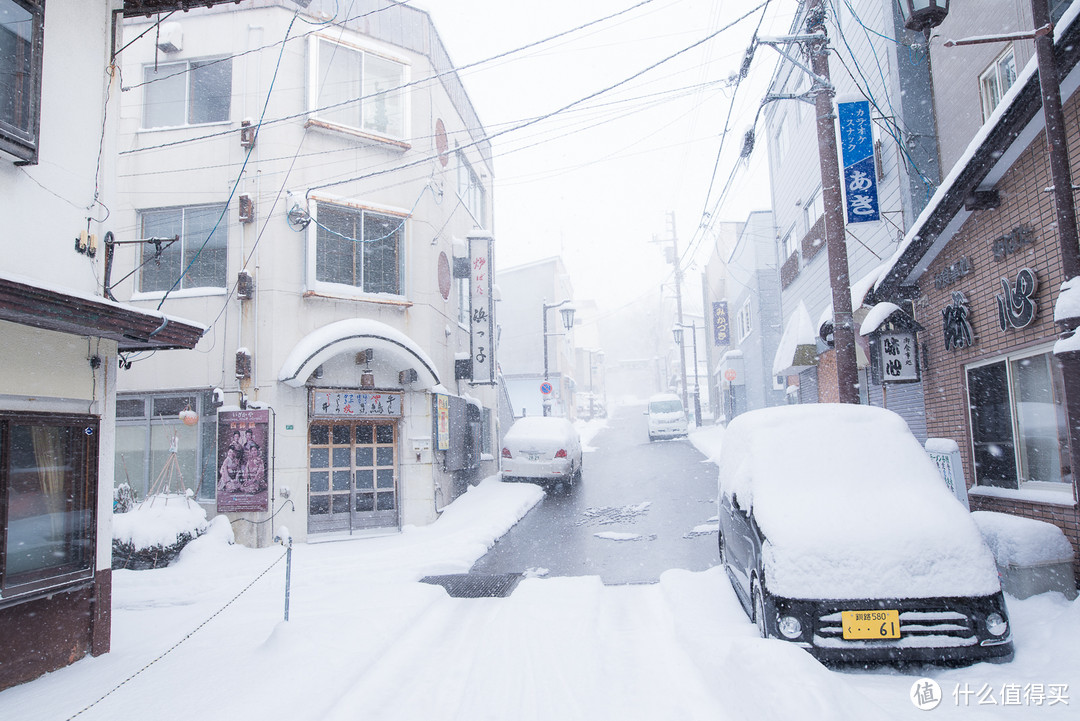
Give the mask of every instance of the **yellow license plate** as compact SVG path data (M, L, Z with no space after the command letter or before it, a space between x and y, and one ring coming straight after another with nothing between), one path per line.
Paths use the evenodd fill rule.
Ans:
M895 610L865 610L861 611L842 611L843 639L898 639L900 635L899 612Z

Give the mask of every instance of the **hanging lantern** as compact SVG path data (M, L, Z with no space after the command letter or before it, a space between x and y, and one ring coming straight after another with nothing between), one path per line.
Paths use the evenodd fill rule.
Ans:
M199 417L197 413L189 408L187 408L178 414L179 419L187 426L193 426L198 423Z

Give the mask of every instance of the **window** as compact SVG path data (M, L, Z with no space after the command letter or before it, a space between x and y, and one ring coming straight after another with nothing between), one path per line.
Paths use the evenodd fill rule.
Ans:
M309 95L313 103L311 110L317 120L382 136L400 139L405 137L405 95L406 69L402 63L320 38L314 38L312 42L317 61L314 65L316 75L311 79L313 90Z
M1003 96L1016 80L1017 74L1015 56L1011 47L998 58L980 77L980 88L983 110L983 119L985 120L991 115Z
M228 121L230 117L232 62L230 58L151 65L144 68L145 90L143 128L170 127Z
M89 579L93 576L95 552L98 419L93 416L16 413L0 413L0 584L0 602L74 581Z
M744 302L742 307L736 315L735 326L738 333L738 337L740 341L744 340L753 330L752 317L752 309L750 300L749 299Z
M819 186L814 192L805 204L803 209L804 215L804 234L810 232L814 225L824 213L823 200L823 195Z
M210 391L146 395L118 395L116 403L116 425L114 487L127 482L138 500L144 499L169 460L173 438L177 439L177 457L179 474L187 488L195 492L200 499L215 499L216 465L216 415ZM189 408L199 414L198 423L193 426L184 425L178 414ZM177 489L178 478L171 488Z
M478 227L482 228L486 226L485 216L486 210L486 197L485 190L478 175L474 171L462 152L458 151L458 194L473 218Z
M467 327L469 326L470 301L471 302L469 291L470 289L470 279L469 277L455 279L455 284L457 291L457 299L458 311L457 318L458 324Z
M774 144L773 165L779 170L787 154L788 146L789 130L787 124L787 119L786 115L781 115L776 132L774 136Z
M37 161L44 4L42 0L0 0L0 149L14 156L18 161L32 163Z
M796 251L796 245L795 230L794 225L786 233L781 241L781 260L782 262L792 256Z
M976 482L980 485L1017 489L1025 487L1071 488L1068 431L1063 400L1064 393L1061 369L1050 352L1036 355L1014 356L966 368Z
M177 288L222 288L226 287L227 267L227 220L222 217L225 209L224 205L213 205L150 210L140 212L141 238L180 238L176 243L161 243L161 253L157 256L157 245L143 244L140 276L140 292L168 292L180 278Z
M401 294L402 251L405 218L323 203L317 204L316 259L316 281L352 286L368 293Z

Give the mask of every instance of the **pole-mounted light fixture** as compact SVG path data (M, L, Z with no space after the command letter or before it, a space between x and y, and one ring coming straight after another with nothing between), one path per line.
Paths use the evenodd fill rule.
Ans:
M931 29L940 25L949 12L949 0L896 0L906 27L911 30L920 31L927 35Z
M681 346L683 338L683 329L680 327L673 327L672 331L676 344Z
M571 306L560 309L560 313L565 328L568 332L572 329L574 322L575 308Z

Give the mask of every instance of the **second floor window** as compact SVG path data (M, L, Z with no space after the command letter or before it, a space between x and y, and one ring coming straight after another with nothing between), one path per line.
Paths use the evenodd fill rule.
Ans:
M404 237L404 218L319 202L316 235L316 281L352 286L368 293L400 294L402 271L401 262Z
M0 0L0 149L14 155L18 160L33 162L37 160L37 143L41 63L41 40L44 10L42 3L32 0Z
M317 58L310 96L315 104L312 110L315 117L321 121L399 140L405 136L405 64L320 38L314 41Z
M140 292L167 292L176 285L176 289L205 288L224 288L226 284L227 230L226 226L227 218L222 218L218 225L223 209L222 205L162 209L143 211L140 216L141 237L146 239L180 237L179 241L163 248L160 257L155 257L156 247L151 244L143 244L140 284Z
M744 340L753 330L752 319L752 307L750 301L746 300L737 314L735 323L738 335L740 341Z
M458 151L458 192L476 223L481 228L486 227L485 215L486 209L486 193L479 177L468 162L463 153Z
M998 58L980 77L980 88L983 110L983 119L985 120L992 114L1004 95L1016 80L1017 74L1015 55L1011 47Z
M231 58L205 60L151 65L144 68L145 89L143 123L143 128L170 127L228 121L230 116L232 68Z

